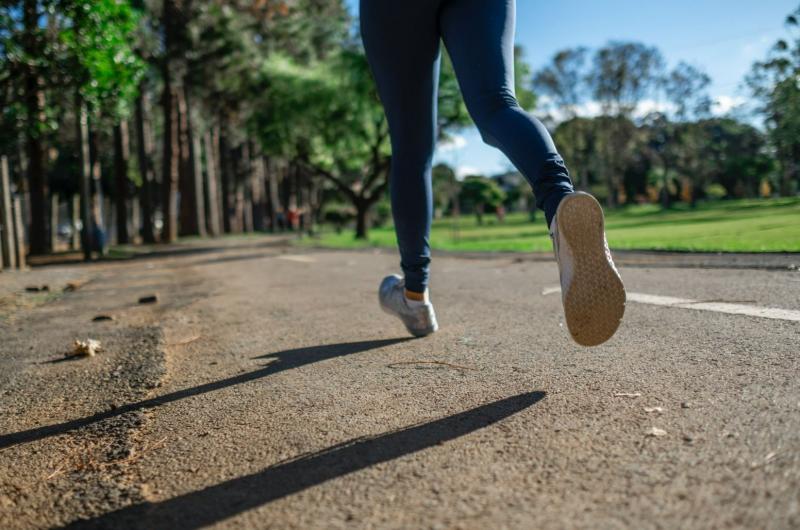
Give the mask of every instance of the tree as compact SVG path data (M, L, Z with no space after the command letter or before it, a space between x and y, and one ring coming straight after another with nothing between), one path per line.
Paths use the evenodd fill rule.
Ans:
M259 134L263 149L274 155L296 160L309 174L323 178L333 185L356 210L356 238L365 238L368 230L370 208L383 197L388 186L388 173L390 165L388 127L364 55L354 50L349 50L328 61L310 67L297 65L287 58L276 58L266 65L263 73L266 86L264 102L257 114Z
M432 184L434 207L434 211L437 216L445 214L448 209L456 200L460 189L460 185L452 168L445 164L440 163L432 168Z
M608 190L608 206L617 206L621 174L624 170L626 159L630 154L630 136L626 130L627 125L639 105L647 95L651 93L660 78L664 62L658 49L635 42L613 42L595 51L592 68L587 77L593 96L599 103L604 115L611 118L607 123L609 127L604 133L608 136L603 154L605 161L603 170Z
M754 96L761 101L760 112L764 117L767 130L781 168L780 193L785 196L793 193L796 187L800 187L800 80L800 22L800 7L787 17L786 26L793 34L793 38L779 40L774 46L765 60L754 64L747 78L747 82Z
M586 74L585 69L588 50L584 47L560 50L553 56L549 64L537 72L533 78L533 88L543 95L552 99L555 106L559 111L563 120L568 120L578 116L579 105L583 102L585 95L585 84Z
M477 219L478 224L483 224L483 214L488 211L494 211L502 204L505 199L505 192L493 180L479 176L469 176L463 181L460 192L459 198L467 209L471 209L475 214Z
M679 133L688 129L679 124L708 117L711 107L711 100L707 91L710 81L709 76L699 69L682 61L670 73L665 76L662 82L667 101L671 104L674 123L669 120L667 114L657 113L652 116L648 124L652 132L650 146L651 150L661 162L662 185L661 196L663 208L669 208L670 204L669 183L670 173L674 168L678 151L684 142ZM694 175L687 175L692 183L691 202L694 206L697 192Z
M598 121L590 118L574 117L558 124L554 132L554 140L561 154L571 167L571 171L576 177L577 185L584 190L588 190L597 171L598 163L599 147L601 143Z
M138 26L138 17L128 4L110 0L67 0L61 4L63 18L61 39L64 44L62 66L75 90L75 120L81 122L85 109L89 108L89 119L99 128L111 124L114 128L115 169L119 219L117 223L124 240L127 236L127 214L125 203L129 182L127 176L128 138L126 121L132 111L132 106L145 66L132 47L133 36ZM99 198L92 199L88 196L89 186L84 184L81 188L84 213L84 254L88 258L93 247L91 233L94 227L87 217L94 217L93 222L99 226L103 220L86 213L100 211ZM77 130L80 145L90 139L81 123ZM94 176L96 195L100 193L99 175ZM81 154L90 151L81 145ZM80 178L89 178L83 170ZM85 169L87 161L82 161L81 166Z

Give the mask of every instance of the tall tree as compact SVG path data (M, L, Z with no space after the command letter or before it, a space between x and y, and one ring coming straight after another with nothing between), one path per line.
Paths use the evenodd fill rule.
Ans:
M661 53L655 48L636 42L613 42L595 51L592 68L587 77L593 96L599 103L604 115L611 118L608 123L604 173L608 191L608 206L617 206L625 157L630 154L631 138L625 126L633 116L639 105L652 91L661 77L664 63Z
M761 103L759 110L764 117L767 130L781 168L780 191L782 195L790 195L800 188L800 81L800 7L787 17L786 25L792 36L786 39L781 39L774 45L767 58L754 64L747 78L747 82L753 94Z
M551 99L554 106L558 109L562 119L567 120L578 116L579 108L586 95L586 70L586 58L589 51L583 47L560 50L552 58L550 63L534 74L533 81L533 87L541 94Z
M651 121L653 132L651 146L660 159L661 163L662 181L661 200L663 208L668 208L670 204L669 182L671 170L675 168L677 153L685 143L691 143L691 137L685 139L681 137L681 133L692 129L684 126L685 122L708 118L711 110L711 99L707 91L711 81L710 77L700 69L681 61L663 80L663 87L667 100L671 104L674 123L670 122L665 114ZM691 183L691 204L695 206L698 193L703 191L698 187L699 179L694 175L688 175Z
M45 126L45 98L43 72L46 61L44 50L44 38L41 20L42 14L38 0L24 0L22 8L24 27L22 41L26 66L24 74L25 83L24 88L26 124L25 131L25 150L27 162L27 178L30 195L30 207L31 223L29 235L30 251L33 255L45 253L49 250L47 233L48 221L47 209L48 189L45 171L45 152L43 144L43 137Z

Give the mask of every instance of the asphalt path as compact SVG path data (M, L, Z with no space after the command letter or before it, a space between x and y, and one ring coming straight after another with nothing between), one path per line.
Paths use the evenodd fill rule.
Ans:
M46 274L54 285L78 276L90 282L54 300L17 304L0 323L5 338L0 349L0 525L7 529L63 525L81 528L774 528L800 527L800 321L758 316L758 310L800 311L800 272L778 268L681 267L649 257L620 267L631 298L619 333L603 346L587 349L570 342L561 311L555 263L514 257L436 256L431 290L442 331L425 339L409 340L401 324L377 309L377 286L382 276L398 271L394 253L307 250L255 242L147 256L124 263L41 269L26 277L0 276L0 291L18 302L20 283ZM77 334L97 336L108 348L92 358L57 363L63 349ZM753 308L752 315L714 310L727 305ZM138 296L158 292L157 304L137 305ZM90 322L99 313L111 314L114 321Z

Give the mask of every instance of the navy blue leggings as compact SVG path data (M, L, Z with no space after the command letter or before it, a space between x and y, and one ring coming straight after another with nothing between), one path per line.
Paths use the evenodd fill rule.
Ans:
M441 39L449 52L466 105L485 142L500 149L532 185L538 208L543 209L549 224L562 197L573 190L568 171L545 127L518 105L514 89L514 60L515 0L360 0L361 33L369 62L389 124L392 152L390 187L393 216L407 289L423 293L428 283L430 259L429 235L432 216L431 166L437 137L437 100Z

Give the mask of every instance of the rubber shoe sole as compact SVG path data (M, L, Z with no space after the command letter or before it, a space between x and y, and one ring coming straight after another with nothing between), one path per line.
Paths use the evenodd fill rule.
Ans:
M596 199L589 194L577 193L564 199L560 205L556 218L559 234L569 246L573 257L573 273L571 282L562 297L566 321L570 334L577 343L584 346L597 346L611 338L617 330L624 315L626 299L624 284L606 252L603 210Z

